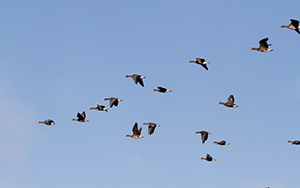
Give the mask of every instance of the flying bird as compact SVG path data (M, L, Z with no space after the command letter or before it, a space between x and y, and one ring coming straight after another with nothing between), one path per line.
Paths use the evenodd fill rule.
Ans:
M217 104L223 104L224 106L231 107L239 107L239 105L234 104L234 96L232 95L231 94L228 98L226 103L220 102Z
M78 111L77 116L78 119L72 119L72 121L85 122L89 122L89 120L85 119L86 117L85 111L83 111L81 115Z
M201 58L196 58L196 61L192 61L192 60L188 62L190 63L194 63L198 64L202 66L207 70L208 70L208 68L206 64L210 64L210 62L206 62L205 59Z
M101 105L97 104L97 107L90 107L89 110L93 110L104 111L108 112L108 108L104 108L106 107L103 105Z
M51 126L51 125L55 125L55 122L53 120L49 119L48 119L44 121L40 121L37 123L43 123L43 124Z
M208 135L210 135L212 134L206 131L197 131L199 132L195 132L195 134L201 134L201 138L203 145L208 138Z
M144 84L142 79L146 78L147 77L136 74L132 74L134 75L126 75L125 78L129 77L133 77L132 78L136 85L138 82L143 88L144 86Z
M153 91L157 91L163 93L172 92L172 90L167 89L163 87L158 86L157 88L159 89L153 89Z
M259 41L260 46L258 47L260 48L256 48L252 47L251 50L256 50L262 52L266 52L273 51L273 49L269 49L269 45L270 46L272 45L267 43L268 39L269 38L265 38Z
M133 135L126 135L126 137L130 137L135 139L144 138L144 136L141 136L142 127L141 129L141 126L138 130L138 123L136 122L133 127L132 129Z
M300 145L300 141L298 140L294 140L296 141L288 141L288 143L292 143L292 145Z
M224 140L220 141L221 142L214 141L214 144L225 146L226 145L230 145L230 143L228 143Z
M124 100L114 97L110 97L112 98L105 98L104 101L106 100L110 100L110 108L112 108L114 106L118 106L118 103Z
M298 20L290 19L291 23L288 25L281 25L280 28L287 28L293 30L295 30L299 35L300 33L299 29L300 29L299 25L299 21Z
M201 157L201 161L203 158L203 160L210 161L216 161L216 159L213 159L208 153L206 157L206 158Z
M152 122L148 122L150 123L143 123L143 125L148 125L148 134L150 135L154 133L155 128L161 126L157 124Z

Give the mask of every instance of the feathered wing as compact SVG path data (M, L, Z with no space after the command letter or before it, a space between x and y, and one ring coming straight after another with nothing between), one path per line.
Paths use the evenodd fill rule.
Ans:
M206 143L205 142L208 138L208 133L204 132L205 133L201 133L201 135L202 143Z
M234 104L234 96L232 95L230 95L227 100L227 103L230 104Z
M137 121L134 125L132 130L134 135L139 135L138 125Z
M112 108L114 104L117 106L117 104L115 104L115 100L116 101L118 100L115 98L111 98L110 101L110 108Z
M212 159L212 157L208 154L207 153L206 159L209 161L213 160Z
M153 126L149 125L148 128L148 133L149 135L153 134L156 127L157 126Z
M143 87L144 87L144 85L143 80L139 78L138 80L137 80L139 84Z
M259 43L261 48L263 48L268 49L269 45L267 44L268 38L266 38L259 41Z
M208 68L206 64L202 64L203 67L207 70L208 70Z
M86 117L86 114L84 110L81 115L82 115L83 119L87 118Z

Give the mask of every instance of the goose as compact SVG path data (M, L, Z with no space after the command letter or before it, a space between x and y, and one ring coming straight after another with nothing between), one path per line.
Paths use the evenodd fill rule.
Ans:
M205 59L201 58L196 58L196 61L192 61L192 60L188 62L190 63L194 63L198 64L202 66L207 70L208 70L208 68L206 64L210 64L210 62L206 62Z
M299 21L298 20L290 19L291 23L288 25L281 25L280 28L287 28L293 30L295 30L299 35L300 33L299 28L300 30Z
M201 161L203 158L203 160L210 161L216 161L216 159L213 159L208 153L206 157L206 158L201 157Z
M118 106L118 103L124 100L114 97L110 97L112 98L105 98L104 101L106 100L110 100L110 107L111 109L114 105L117 106Z
M138 82L143 88L144 86L144 84L142 79L146 78L147 77L136 74L132 74L134 75L126 75L125 78L129 77L133 77L132 78L136 85Z
M201 138L203 145L208 138L208 135L210 135L212 134L206 131L197 131L199 132L195 132L195 134L201 134Z
M85 111L83 111L81 115L78 111L77 115L78 119L72 119L72 121L84 122L88 122L90 121L85 119L86 117Z
M231 94L228 98L226 103L220 102L217 104L223 104L224 106L231 107L239 107L239 105L234 104L234 96L232 95Z
M101 105L97 104L97 107L90 107L89 110L93 110L104 111L108 112L108 108L104 108L106 107L103 105Z
M143 125L148 125L148 134L150 135L154 133L155 128L161 126L157 124L152 122L148 122L150 123L143 123Z
M300 145L300 141L298 140L294 140L296 141L288 141L288 143L292 143L292 145L296 144L294 145Z
M51 126L51 125L55 125L55 122L53 120L49 119L48 119L44 121L40 121L37 123L43 123L43 124Z
M268 39L269 38L265 38L259 41L260 46L258 47L260 48L256 48L252 47L251 50L256 50L262 52L266 52L273 51L273 49L269 49L268 47L272 45L267 43Z
M220 141L221 142L214 141L214 144L225 146L226 145L230 145L230 143L228 143L224 140Z
M157 91L163 93L172 92L172 90L169 90L165 88L158 86L157 88L159 89L153 89L153 91Z
M145 137L140 135L142 130L141 126L138 130L138 123L136 122L133 127L132 129L133 135L126 135L126 137L130 137L134 139L144 138Z

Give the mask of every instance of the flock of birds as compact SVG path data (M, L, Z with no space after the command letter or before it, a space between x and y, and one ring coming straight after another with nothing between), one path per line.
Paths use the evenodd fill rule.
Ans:
M259 41L259 48L252 47L251 50L256 50L260 52L270 52L274 50L269 48L272 45L267 43L268 38L264 38ZM280 28L287 28L296 31L299 35L300 31L299 21L294 19L290 19L291 23L288 25L281 25ZM144 136L141 136L142 128L138 128L138 123L136 122L132 129L133 135L126 135L126 137L130 137L136 139L144 138ZM131 77L135 84L139 84L144 88L144 84L143 80L147 77L137 74L127 75L126 74L125 78ZM217 103L232 108L236 108L240 106L234 103L234 96L230 95L225 103L221 102ZM196 61L189 61L189 63L195 63L201 65L204 69L208 70L207 65L211 63L202 58L196 58ZM104 98L104 101L108 100L110 101L109 105L111 109L114 106L118 106L119 102L124 100L114 97L110 98ZM156 127L158 127L161 125L151 122L147 123L143 123L142 125L148 125L148 134L150 135L154 133ZM72 121L85 122L90 122L86 118L86 114L84 110L82 113L77 113L77 119L72 119ZM201 134L201 138L203 145L208 138L209 132L203 130L195 132L195 134ZM90 107L89 110L93 110L104 111L108 112L108 108L102 105L97 104L97 107ZM157 89L152 90L162 93L166 93L173 91L160 86L158 86ZM56 124L51 118L46 120L37 122L47 125L51 126ZM213 157L208 154L204 157L200 158L207 161L217 161ZM225 140L219 141L221 142L214 141L214 145L215 144L223 146L230 145ZM293 145L300 145L300 140L295 140L293 141L287 141ZM265 187L268 188L270 187Z

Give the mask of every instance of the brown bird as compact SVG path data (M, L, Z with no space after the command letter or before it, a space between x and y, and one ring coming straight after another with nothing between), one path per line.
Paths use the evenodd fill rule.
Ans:
M299 35L300 33L299 29L300 29L299 25L299 21L298 20L290 19L291 23L288 25L281 25L280 28L287 28L293 30L295 30Z
M239 105L234 104L234 96L232 95L231 94L228 98L226 103L220 102L217 104L223 104L224 106L231 107L239 107Z
M90 107L89 110L93 110L104 111L108 112L108 108L104 108L106 107L103 105L101 105L97 104L97 107Z
M220 141L221 142L214 141L214 144L225 146L226 145L231 145L224 140Z
M188 62L190 63L194 63L198 64L202 66L207 70L208 70L208 68L206 64L210 64L210 62L206 62L205 59L201 58L196 58L196 61L192 61L192 60Z
M201 157L201 161L203 158L203 160L210 161L216 161L216 159L213 159L208 153L206 157L206 158Z
M40 121L37 123L43 123L43 124L51 126L51 125L55 125L55 122L53 120L49 119L48 119L44 121Z
M256 48L252 47L251 50L256 50L262 52L266 52L273 51L273 49L269 49L269 45L270 46L272 45L267 43L268 39L269 38L265 38L259 41L260 46L258 47L260 48Z
M110 107L111 109L114 105L117 106L118 106L118 103L124 100L114 97L110 97L112 98L105 98L104 101L106 100L110 100Z
M208 135L210 135L212 134L206 131L197 131L199 132L195 132L195 134L201 134L201 138L203 145L208 138Z
M138 130L138 123L136 122L133 127L132 129L133 135L126 135L126 137L130 137L135 139L144 138L144 136L141 136L142 127L141 129L141 126Z
M134 75L126 75L125 78L130 77L132 77L134 82L135 82L135 84L139 83L143 88L144 86L144 84L142 79L146 78L147 77L136 74L132 74Z
M163 93L172 92L172 90L169 90L165 88L158 86L157 88L159 89L153 89L153 91L157 91Z
M155 128L161 126L157 124L152 122L148 122L150 123L143 123L143 125L148 125L148 134L150 135L154 133Z
M77 118L79 119L72 119L72 121L84 122L88 122L90 121L85 119L86 117L85 111L83 111L82 114L78 113L77 114Z
M300 145L300 141L298 140L294 140L296 141L288 141L288 143L292 143L292 145Z

